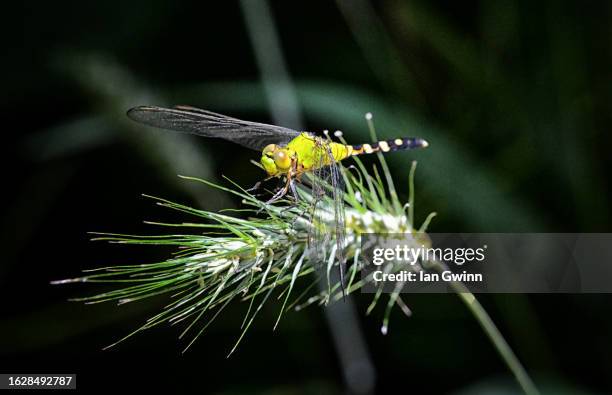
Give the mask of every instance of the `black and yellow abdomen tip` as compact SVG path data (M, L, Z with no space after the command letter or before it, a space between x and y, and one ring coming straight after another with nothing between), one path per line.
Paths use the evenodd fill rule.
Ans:
M421 138L408 137L406 138L400 138L385 140L373 143L352 146L351 155L357 155L368 154L376 152L387 152L420 148L426 148L430 144L425 140Z

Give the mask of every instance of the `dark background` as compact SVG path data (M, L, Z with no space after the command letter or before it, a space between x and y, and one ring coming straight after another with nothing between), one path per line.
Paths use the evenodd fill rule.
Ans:
M251 41L258 27L247 29L240 2L170 2L154 1L32 2L12 4L4 10L5 45L2 60L3 155L0 286L0 372L75 372L80 390L111 390L120 386L204 393L343 393L345 385L324 316L317 307L286 315L276 332L271 332L278 305L268 306L231 359L224 358L240 332L239 327L246 305L230 307L185 356L180 354L179 329L163 327L138 335L108 352L100 349L126 334L167 301L163 298L121 307L106 305L85 306L65 300L100 290L89 286L51 286L48 281L75 276L83 269L113 264L145 262L167 256L164 249L113 246L90 242L87 232L155 233L142 220L176 218L139 195L146 193L212 210L238 206L238 200L179 180L178 173L219 181L222 174L248 187L263 176L249 161L258 154L222 141L194 139L135 125L124 116L127 109L138 104L168 105L185 103L262 122L273 122ZM342 129L350 142L362 143L368 136L363 114L372 111L380 137L414 135L426 138L432 146L424 152L390 154L389 159L402 199L406 200L409 162L417 158L416 213L419 224L431 210L438 213L429 230L437 232L610 232L610 130L612 8L608 2L549 1L439 2L389 0L380 2L271 2L270 7L304 120L309 130ZM406 295L415 316L408 319L395 311L388 336L379 334L383 309L364 317L371 295L357 295L357 312L378 374L376 393L391 392L396 385L405 393L502 394L519 393L509 373L482 330L457 297L450 295ZM538 384L548 393L612 393L612 321L609 295L481 295L481 300Z

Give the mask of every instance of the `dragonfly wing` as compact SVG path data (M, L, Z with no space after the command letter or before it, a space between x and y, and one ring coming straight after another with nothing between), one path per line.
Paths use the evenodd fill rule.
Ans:
M317 261L330 259L327 251L333 246L335 251L335 259L338 263L340 271L340 281L341 287L344 293L344 283L345 265L344 250L346 229L345 225L344 198L344 185L342 173L337 161L333 157L330 146L324 141L318 141L315 156L320 161L314 167L312 174L309 178L313 202L311 217L314 225L308 237L312 255Z
M334 158L331 151L328 146L325 152L327 154L330 164L327 168L328 174L327 183L332 186L331 196L332 200L332 206L334 218L332 230L336 246L336 259L338 263L340 278L340 285L344 296L345 290L345 279L346 265L344 253L345 239L346 234L345 215L344 189L345 187L339 164Z
M194 134L198 136L220 138L236 143L255 150L262 150L267 144L275 144L284 145L300 134L296 131L291 129L278 126L242 120L212 112L188 106L178 106L174 109L152 106L141 106L130 109L127 114L130 119L153 127Z

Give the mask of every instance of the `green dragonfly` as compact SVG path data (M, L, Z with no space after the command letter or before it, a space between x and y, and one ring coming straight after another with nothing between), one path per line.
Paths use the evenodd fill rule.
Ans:
M285 182L268 202L278 201L291 190L293 197L298 199L295 182L301 182L304 174L308 175L308 182L313 199L311 205L312 231L309 235L309 245L314 246L314 251L318 251L321 246L327 246L332 237L335 241L333 249L340 268L340 283L344 290L344 272L345 260L343 255L345 231L344 214L344 186L339 162L352 156L382 152L386 152L428 147L428 142L421 138L411 137L399 138L358 145L349 145L331 141L328 137L322 137L306 132L300 132L289 128L243 120L189 106L180 105L173 108L167 108L152 106L141 106L130 109L127 114L131 119L149 126L208 137L221 138L261 152L260 164L270 178L282 178ZM316 206L323 200L322 196L328 196L332 204L324 207Z

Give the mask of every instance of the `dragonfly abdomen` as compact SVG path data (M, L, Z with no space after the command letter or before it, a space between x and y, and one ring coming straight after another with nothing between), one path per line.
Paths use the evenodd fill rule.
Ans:
M348 146L350 147L349 151L351 156L369 154L377 152L387 152L420 148L424 148L428 146L427 141L421 138L408 137L406 138L399 138L386 140L382 140L377 142L358 145Z

